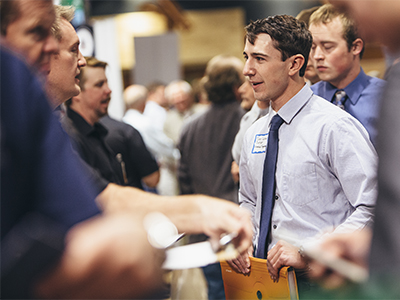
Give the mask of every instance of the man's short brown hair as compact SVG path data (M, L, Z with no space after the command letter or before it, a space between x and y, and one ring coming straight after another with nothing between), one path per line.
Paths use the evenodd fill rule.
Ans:
M274 47L281 52L282 62L296 54L301 54L305 60L304 64L300 70L298 75L303 76L307 67L307 63L312 44L312 36L305 24L305 23L296 19L292 16L286 15L277 15L275 16L271 16L267 18L253 21L245 27L246 33L246 38L253 46L259 34L265 33L271 37Z

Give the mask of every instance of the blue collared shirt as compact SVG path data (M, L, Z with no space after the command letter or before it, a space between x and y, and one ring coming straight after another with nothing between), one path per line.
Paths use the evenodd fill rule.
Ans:
M309 86L305 85L302 90L281 108L278 113L285 120L279 130L279 148L276 173L276 198L271 223L272 240L269 249L284 235L288 233L300 244L306 239L322 233L326 230L345 231L362 228L371 221L376 198L377 187L376 180L377 156L366 130L359 121L341 109L313 94ZM260 221L263 169L270 122L275 113L271 108L269 114L256 121L245 134L240 161L240 184L239 201L241 205L251 211L255 234L253 243L257 246Z
M362 68L361 69L359 75L347 86L344 89L348 97L344 105L344 109L361 122L368 132L373 143L375 144L377 133L377 119L379 115L380 105L380 101L382 90L386 82L384 80L366 75ZM315 94L331 102L337 89L337 88L331 84L325 81L321 81L311 86L311 88Z

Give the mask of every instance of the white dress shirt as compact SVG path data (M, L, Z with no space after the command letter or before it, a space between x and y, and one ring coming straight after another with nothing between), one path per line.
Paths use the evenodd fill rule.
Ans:
M279 149L277 158L275 204L271 221L271 241L269 249L283 236L289 235L300 245L307 239L323 233L327 230L344 231L362 228L372 220L377 191L376 171L377 167L377 155L366 130L354 117L320 97L314 95L309 86L306 86L278 111L284 122L279 130ZM275 113L270 107L270 113L255 122L246 133L243 144L240 163L240 181L239 204L251 211L254 228L254 244L258 245L264 161L270 122Z
M167 115L167 110L163 107L161 106L157 103L153 101L147 101L143 115L151 119L153 124L157 129L162 130L163 130L164 125Z
M146 116L142 114L138 111L133 109L129 109L125 114L122 120L126 123L132 126L139 131L140 135L141 134L145 144L149 151L155 156L158 161L165 159L169 159L176 160L180 158L179 150L176 149L172 140L166 136L162 130L155 126L151 119Z

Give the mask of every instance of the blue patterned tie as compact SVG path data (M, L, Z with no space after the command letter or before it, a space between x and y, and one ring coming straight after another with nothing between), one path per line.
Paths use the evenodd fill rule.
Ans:
M274 201L275 187L275 177L276 163L278 151L278 131L284 120L279 115L275 115L272 119L268 138L266 155L264 163L263 185L262 194L262 205L260 227L257 251L256 253L256 257L261 258L266 258L267 248L267 239L270 228L270 223Z
M343 90L337 90L332 101L332 103L341 108L344 110L345 109L344 104L347 98L347 95L345 91Z

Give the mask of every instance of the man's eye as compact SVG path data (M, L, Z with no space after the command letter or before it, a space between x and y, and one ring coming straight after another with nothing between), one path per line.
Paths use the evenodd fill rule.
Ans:
M50 33L50 32L42 27L34 27L30 32L34 37L36 41L41 41L47 38Z

